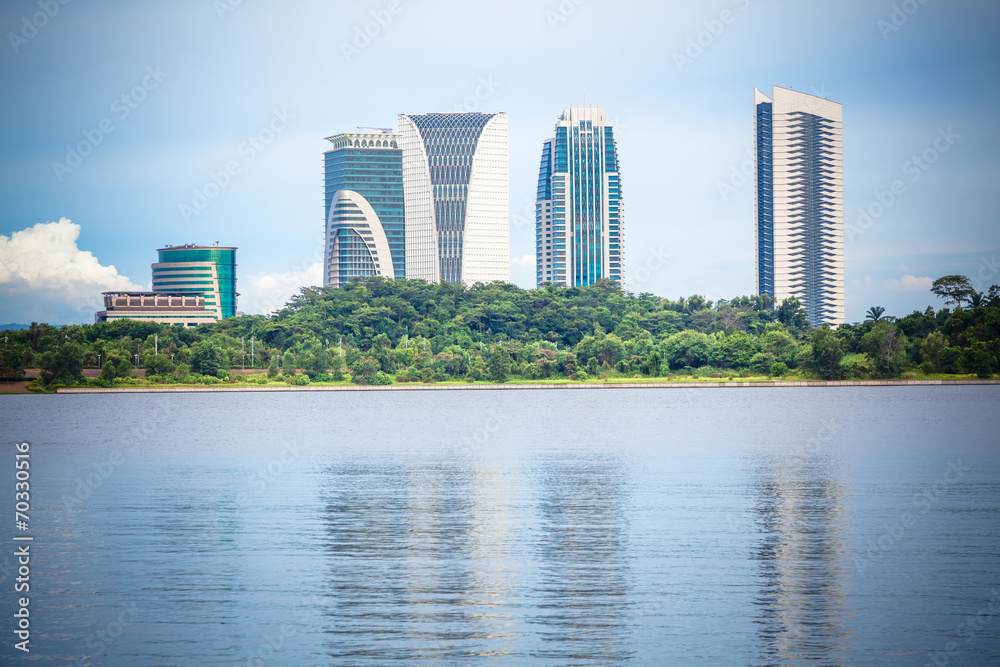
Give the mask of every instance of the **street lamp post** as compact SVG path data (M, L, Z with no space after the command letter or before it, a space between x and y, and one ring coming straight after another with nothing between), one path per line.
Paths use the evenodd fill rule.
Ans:
M102 366L101 365L101 359L102 355L100 354L98 354L98 370L101 370Z

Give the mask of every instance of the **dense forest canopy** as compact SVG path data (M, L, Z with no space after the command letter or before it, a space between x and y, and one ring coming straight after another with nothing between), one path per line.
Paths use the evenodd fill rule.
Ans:
M850 379L898 377L907 372L923 375L973 373L985 378L1000 369L1000 288L993 286L987 294L976 293L962 276L946 276L931 290L956 307L912 313L898 319L873 306L865 322L809 329L802 305L794 298L777 304L766 294L711 301L697 295L672 301L646 293L633 295L608 280L582 289L551 285L529 291L507 283L464 285L373 277L338 288L304 288L283 309L269 316L240 316L190 328L130 320L58 327L34 323L28 329L8 331L0 360L0 376L19 379L25 367L39 367L45 384L97 383L106 386L139 381L131 376L135 365L145 369L148 382L244 382L228 371L243 368L268 369L253 382L350 381L381 384L406 381L588 379L599 377L667 377L678 375L711 377L786 376ZM101 377L84 380L81 373L86 368L101 368Z

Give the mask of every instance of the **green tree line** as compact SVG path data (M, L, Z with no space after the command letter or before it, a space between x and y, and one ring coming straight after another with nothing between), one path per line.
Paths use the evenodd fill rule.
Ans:
M985 378L1000 370L1000 288L993 286L987 294L976 294L963 276L945 276L931 290L955 308L928 309L896 319L873 306L865 322L810 329L803 306L794 298L778 304L765 294L712 301L698 295L672 300L645 293L634 295L607 280L582 289L551 285L529 291L507 283L464 285L372 277L337 288L303 288L283 309L269 316L241 316L190 328L129 320L59 327L33 323L28 329L4 332L8 339L0 357L0 376L19 379L27 367L39 367L43 384L135 384L132 368L144 368L149 383L244 381L230 372L241 368L267 370L251 381L391 383L395 382L490 381L695 376L709 378L791 375L827 379L893 378L908 374L974 374ZM83 369L101 367L100 378L83 379Z

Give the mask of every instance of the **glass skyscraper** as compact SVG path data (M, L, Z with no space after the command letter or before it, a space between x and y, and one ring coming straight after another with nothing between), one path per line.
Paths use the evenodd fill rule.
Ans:
M152 288L154 292L204 296L205 310L214 314L217 319L232 317L237 314L236 247L181 245L158 249L158 263L152 264Z
M402 154L396 135L389 130L375 130L368 132L346 133L326 138L333 144L333 149L324 154L325 179L324 185L325 238L324 259L324 286L339 287L352 279L375 275L397 278L406 278L406 240L405 233L402 170Z
M774 86L771 98L755 88L756 237L757 291L774 297L779 304L787 297L797 297L804 306L811 326L827 323L835 326L844 322L842 112L842 105L815 96Z
M454 112L404 115L398 115L398 134L403 153L403 184L405 196L406 251L406 274L408 278L469 283L509 280L509 223L507 113Z
M543 143L536 198L536 281L538 285L551 282L571 286L586 286L605 278L621 283L623 276L623 214L618 154L612 125L601 107L572 107L564 110L555 127L555 136Z

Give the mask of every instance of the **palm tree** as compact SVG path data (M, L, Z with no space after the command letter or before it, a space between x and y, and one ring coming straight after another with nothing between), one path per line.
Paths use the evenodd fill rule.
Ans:
M981 292L977 292L973 291L969 297L970 305L974 308L984 305L984 294Z
M866 316L866 321L870 321L874 323L878 322L881 318L885 310L882 306L873 306L867 311Z

